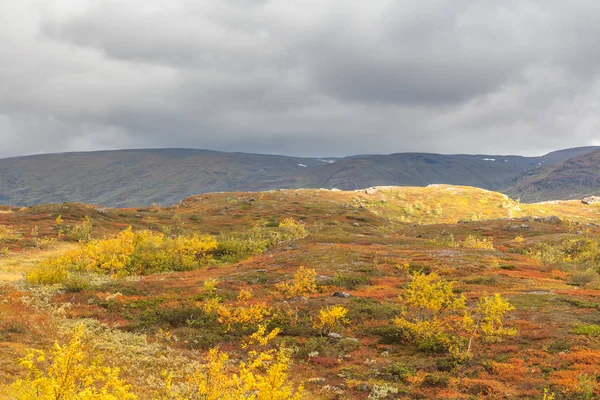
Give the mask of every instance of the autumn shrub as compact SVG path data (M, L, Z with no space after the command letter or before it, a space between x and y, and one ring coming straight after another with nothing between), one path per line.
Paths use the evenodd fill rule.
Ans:
M468 235L460 244L461 247L477 249L494 249L493 242L493 238L478 238L472 235Z
M76 273L69 273L66 279L62 283L64 288L66 292L70 292L72 293L79 292L90 289L91 285L89 277L85 275Z
M351 299L350 303L347 306L349 310L347 317L353 321L368 320L388 320L399 314L402 311L401 306L395 303L388 301L381 302L370 298L360 298L356 297Z
M578 270L583 271L590 269L600 272L600 243L597 238L587 237L578 237L576 238L568 237L557 243L551 243L543 242L537 243L528 250L527 254L539 261L544 265L555 264L562 266L575 266Z
M488 297L482 297L475 306L468 307L466 296L453 293L453 282L449 282L442 279L435 273L427 275L420 273L414 273L412 279L404 293L399 297L403 308L402 313L394 319L394 325L401 331L403 339L416 345L423 350L437 352L448 352L457 359L467 359L471 357L471 348L475 338L479 338L485 342L499 342L504 337L516 334L516 330L504 327L503 320L506 314L514 308L498 294Z
M263 302L253 303L250 302L252 295L250 291L241 290L236 301L232 303L220 305L216 312L218 316L217 321L226 326L227 331L232 331L242 333L270 320L274 313L274 310Z
M576 271L571 274L571 280L570 278L571 283L581 287L584 287L596 279L598 275L596 271L590 268L583 271Z
M323 357L327 358L338 359L361 348L360 342L355 339L349 338L341 338L340 340L334 341L326 337L318 336L308 338L305 343L298 347L297 357L301 359L312 359L315 357Z
M86 216L80 223L74 226L70 226L63 228L66 232L65 233L68 240L78 242L85 242L90 240L93 228L93 224L90 218Z
M56 245L57 241L57 239L53 237L37 237L33 239L35 248L43 250L52 248Z
M578 324L573 327L572 332L581 335L596 337L600 337L600 325L594 324Z
M25 357L20 360L20 365L28 372L25 377L16 381L8 387L0 388L9 398L20 399L87 399L119 400L136 399L136 395L131 392L130 387L119 376L120 372L118 368L111 368L104 365L101 359L90 357L83 344L85 328L81 325L74 330L69 343L62 345L55 343L53 350L48 354L41 350L31 350Z
M384 368L379 372L379 376L380 376L387 380L393 381L397 381L406 382L407 378L414 374L414 369L401 362L395 362L390 365Z
M316 278L317 272L313 269L309 269L302 266L296 272L292 281L290 282L280 282L275 286L277 291L286 299L305 296L317 292L317 287Z
M432 243L444 246L451 247L459 247L461 242L457 242L453 234L442 234L444 235L439 235L438 237L431 240Z
M256 242L236 237L224 237L219 239L217 247L215 251L215 256L220 260L226 263L234 263L244 259L261 253L265 251L266 247L262 246L262 242Z
M425 387L431 387L444 388L449 386L450 382L450 377L447 373L441 372L437 372L435 373L431 373L426 375L421 385Z
M272 246L288 242L305 237L308 234L303 223L290 218L282 221L277 228L270 228L263 226L255 226L248 232L240 234L223 236L219 238L218 245L215 251L215 257L223 262L230 263L237 262L246 258L262 253Z
M52 258L42 261L35 267L28 270L25 275L25 278L28 284L33 285L51 285L63 283L68 277L68 269L69 264L64 263L64 258L61 257L57 258Z
M313 321L313 328L319 331L323 334L328 334L336 329L338 329L350 322L346 317L348 310L341 306L335 305L337 306L330 306L320 309Z
M396 344L401 341L405 339L404 332L401 328L394 325L386 325L384 326L380 326L370 329L371 333L379 337L379 342L382 344Z
M57 257L42 261L37 267L28 273L28 282L36 284L46 284L63 282L67 271L80 271L95 272L115 276L144 275L158 272L191 270L213 264L213 254L218 245L214 237L194 235L175 237L167 237L163 234L145 230L134 232L130 227L112 238L92 240L80 244L79 248Z
M600 303L593 302L579 299L571 297L567 297L565 298L561 298L560 300L567 303L572 305L578 308L593 308L599 311L600 311Z
M297 357L304 359L308 357L313 357L321 355L326 356L334 356L333 347L328 339L324 337L309 337L303 345L298 349Z
M552 264L564 261L563 255L559 247L550 243L542 242L536 244L528 250L527 254L538 261L544 265Z
M292 218L287 218L280 222L279 226L282 232L282 239L285 241L302 238L308 235L308 233L305 227L303 222L296 220Z
M211 264L213 260L213 254L217 246L216 239L210 236L201 236L195 235L170 238L161 233L156 233L149 231L139 231L133 238L133 251L130 255L129 261L125 268L128 274L140 274L144 275L158 272L173 271L184 271L197 269Z
M14 237L14 234L11 228L7 226L3 225L0 225L0 242L7 240L8 240Z
M583 373L577 373L574 371L559 371L554 374L553 384L558 387L562 393L564 398L576 400L591 400L597 398L599 385L597 379L597 374Z
M291 380L289 374L289 368L291 364L291 350L284 347L272 348L268 347L270 341L279 333L275 330L268 332L264 325L255 332L243 346L247 348L247 353L241 361L231 362L229 355L216 348L211 349L200 367L192 372L184 374L182 378L184 384L178 384L174 379L174 374L168 374L166 378L165 391L170 398L181 399L230 400L246 399L253 400L301 400L304 395L303 385L295 385Z
M339 272L334 275L331 281L332 285L345 288L350 290L354 290L362 286L370 284L370 278L363 276L352 275Z
M518 235L513 239L514 244L515 243L521 243L525 240L524 239L522 236Z
M554 353L559 353L567 351L569 351L573 345L564 339L558 339L553 341L547 346L547 351Z

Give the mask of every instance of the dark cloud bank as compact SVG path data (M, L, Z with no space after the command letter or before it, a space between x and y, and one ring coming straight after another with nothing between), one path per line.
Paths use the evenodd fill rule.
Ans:
M0 157L42 152L143 147L186 147L310 156L412 151L538 154L554 149L600 143L598 135L600 124L600 57L596 42L600 34L600 8L595 1L522 0L492 1L440 0L427 1L350 0L312 1L276 0L136 1L0 0Z

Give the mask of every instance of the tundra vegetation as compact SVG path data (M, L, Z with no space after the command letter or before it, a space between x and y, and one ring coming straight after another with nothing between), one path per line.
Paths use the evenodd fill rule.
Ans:
M503 398L538 399L591 399L599 397L600 329L598 322L600 283L600 230L596 223L599 208L572 201L549 204L519 204L498 193L464 187L438 186L430 188L384 188L372 191L285 190L260 193L222 193L189 197L177 206L130 209L105 209L79 204L48 205L6 210L0 218L0 399L367 399L428 398L450 399Z

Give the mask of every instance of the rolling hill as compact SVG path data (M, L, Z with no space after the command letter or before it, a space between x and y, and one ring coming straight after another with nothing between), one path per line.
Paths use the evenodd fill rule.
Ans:
M579 199L586 196L600 194L600 150L596 150L589 153L577 156L556 164L545 165L529 170L514 178L510 185L502 191L514 197L519 197L525 202L541 201L551 199Z
M235 190L257 180L273 179L297 173L301 170L313 168L326 163L317 159L185 149L158 149L154 150L129 150L71 153L39 155L5 159L0 160L0 204L25 205L64 202L81 202L107 206L129 206L148 205L154 202L164 204L176 203L190 194Z
M51 154L0 159L0 204L21 205L68 202L79 202L116 207L129 207L159 203L165 205L175 203L192 194L226 191L256 191L283 188L335 188L351 190L375 186L425 186L439 183L472 186L492 190L499 190L516 185L516 177L526 177L547 167L590 152L597 148L584 147L558 151L539 157L484 155L448 155L424 153L401 153L386 155L361 155L342 158L307 158L187 149L164 149L107 151ZM537 200L553 199L562 192L548 190L530 198ZM528 193L526 189L510 189L509 193Z

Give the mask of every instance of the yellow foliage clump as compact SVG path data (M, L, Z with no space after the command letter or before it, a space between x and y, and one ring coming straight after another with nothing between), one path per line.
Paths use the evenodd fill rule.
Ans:
M79 262L79 256L77 252L69 252L61 256L43 260L35 267L27 271L25 275L26 281L31 285L51 285L65 282L69 274L67 270Z
M518 243L522 243L524 240L525 239L521 236L520 235L516 236L513 240L513 242Z
M300 297L309 294L317 292L316 276L317 274L314 269L309 269L301 266L296 273L292 282L281 282L276 285L276 290L286 298Z
M447 282L434 273L427 275L416 271L406 290L400 298L403 308L402 314L395 318L394 323L402 332L404 339L417 345L422 349L435 351L446 350L457 360L464 360L471 357L471 349L473 341L476 337L480 337L486 342L496 342L507 336L515 335L517 330L504 327L503 322L505 315L515 308L511 305L498 294L488 297L481 297L476 306L469 308L464 295L458 295L453 292L453 282Z
M86 269L91 270L98 270L112 275L124 271L126 267L130 262L135 249L134 241L136 234L129 228L123 231L115 238L102 240L95 240L85 244L81 249L82 256L86 259Z
M6 388L0 388L11 398L23 400L35 399L54 400L76 400L132 400L138 398L130 390L129 386L119 378L119 369L106 367L99 359L91 359L85 351L83 340L85 333L85 328L81 324L74 331L70 342L64 345L56 343L50 354L40 350L31 350L19 363L28 370L27 377L18 380Z
M475 317L480 328L483 339L487 342L500 342L504 336L512 336L516 334L517 330L513 328L506 328L503 324L503 317L509 312L514 310L514 307L499 294L480 298L474 313Z
M211 278L209 279L208 279L203 282L203 289L207 294L211 295L215 292L217 284L218 283L216 279L212 278Z
M59 257L43 261L33 270L29 273L27 279L30 283L39 284L45 284L58 283L65 279L68 270L83 270L117 276L124 276L136 274L148 274L157 272L191 270L210 264L213 258L214 251L217 247L217 241L211 236L201 236L195 235L170 238L161 233L144 230L135 232L130 227L114 237L106 239L81 242L78 249Z
M348 310L341 306L338 305L334 306L330 306L320 309L318 314L313 321L313 328L318 330L325 334L331 333L334 329L339 327L350 322L349 320L345 318Z
M249 304L249 301L252 297L251 291L241 290L237 300L234 304L221 305L217 310L218 318L218 322L227 325L227 329L230 330L235 326L244 329L257 325L263 322L273 314L272 309L264 303Z
M478 238L472 235L468 235L461 243L461 246L466 248L483 249L494 249L493 242L493 238Z
M298 221L292 218L287 218L280 222L279 227L283 229L285 233L284 234L284 239L301 238L307 236L308 232L307 232L303 222Z
M0 225L0 241L2 241L14 238L16 235L10 227L4 225Z
M176 386L173 382L173 375L168 373L166 381L166 391L169 397L180 400L194 398L209 400L236 400L240 399L261 400L301 400L304 396L303 385L295 386L289 376L289 369L291 362L291 351L283 346L276 349L265 349L269 342L279 334L279 328L268 333L263 323L244 345L245 348L254 345L258 348L248 351L247 358L236 365L232 365L228 355L217 348L211 349L205 359L206 363L192 373L184 375L185 385Z

